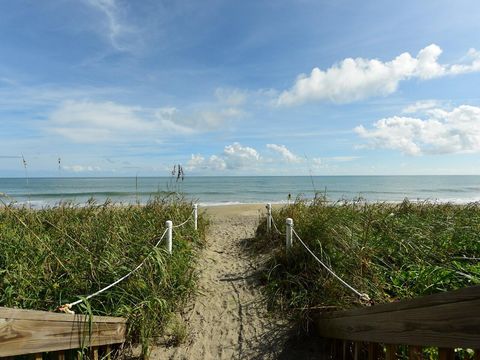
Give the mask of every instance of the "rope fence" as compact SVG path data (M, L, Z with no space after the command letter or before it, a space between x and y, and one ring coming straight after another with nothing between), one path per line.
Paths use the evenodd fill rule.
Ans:
M156 248L161 244L162 240L166 237L166 247L167 251L171 256L172 252L173 234L172 230L175 228L179 228L184 226L193 219L194 230L198 231L198 204L193 204L193 208L192 211L186 220L181 223L174 226L171 220L166 220L166 227L163 233L150 252L134 269L112 283L97 291L79 300L60 306L57 310L67 313L74 314L71 308L84 302L100 294L117 285L128 278L140 269ZM12 197L5 193L0 193L0 203L3 204L4 208L12 213L20 224L31 231L27 224L20 219L10 208L2 198L5 197L15 201ZM66 270L63 264L49 247L41 239L36 233L32 232L39 242L43 243L54 256L61 266ZM82 247L83 245L68 235L70 239Z
M317 256L315 254L306 244L297 233L294 228L294 224L293 219L289 218L286 219L286 230L283 234L278 228L272 215L271 204L267 204L267 232L271 233L272 229L272 225L276 233L286 238L286 248L289 249L293 246L293 236L297 239L303 247L322 267L345 287L359 297L359 299L367 303L371 300L368 294L362 293L349 284L339 276Z
M152 249L146 257L132 270L125 275L118 279L112 283L97 291L83 298L78 300L71 303L65 304L59 307L58 310L67 313L74 314L74 311L71 311L72 307L80 304L100 294L117 285L128 278L142 267L146 261L157 247L161 244L162 240L166 237L166 247L167 251L171 256L172 252L173 234L172 230L175 228L179 228L186 225L193 218L195 232L198 228L198 205L194 203L193 209L190 215L186 220L179 224L173 227L173 223L170 219L166 221L166 227L163 233Z

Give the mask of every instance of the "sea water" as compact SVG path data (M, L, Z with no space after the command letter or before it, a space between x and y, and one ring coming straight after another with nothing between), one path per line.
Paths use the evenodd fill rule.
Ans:
M112 177L82 178L0 178L0 191L10 197L2 199L8 202L27 203L35 207L40 207L66 201L82 204L92 197L98 202L103 202L108 199L118 203L144 203L159 193L172 192L182 193L186 198L205 205L253 203L280 203L294 200L299 196L306 199L312 199L316 193L326 194L327 198L332 201L362 198L368 201L398 202L407 198L413 201L427 200L441 202L466 203L480 200L480 176L300 176L288 177L280 176L243 176L239 177L187 177L183 180L165 177L129 177L116 178Z

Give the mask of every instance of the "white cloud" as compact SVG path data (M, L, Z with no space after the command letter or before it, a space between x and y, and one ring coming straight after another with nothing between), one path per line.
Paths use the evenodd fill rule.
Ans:
M413 104L409 105L402 110L403 113L411 114L425 111L431 109L439 107L441 104L441 102L437 100L421 100L423 101L418 101Z
M243 146L236 142L230 145L225 146L223 154L227 167L227 168L232 169L240 168L253 165L260 160L260 156L258 152L254 149L247 146Z
M243 105L246 101L248 96L246 92L239 89L234 89L216 88L215 95L219 102L231 106L238 106Z
M227 166L225 160L218 156L214 155L210 156L210 158L206 159L199 154L192 154L190 159L187 163L186 170L189 171L212 171L212 172L225 170Z
M144 137L142 140L170 135L186 135L217 130L231 120L241 117L243 113L242 109L231 107L223 108L213 103L211 109L203 108L186 112L179 110L174 107L149 108L119 104L111 101L101 102L82 100L68 100L60 104L49 116L46 126L49 131L62 136L71 141L82 143L110 142L127 139L131 140L136 137Z
M373 148L383 148L399 150L407 155L420 155L426 153L434 154L457 153L472 153L480 151L480 107L462 105L450 111L439 109L428 109L425 114L427 119L396 116L379 120L373 124L373 129L367 129L363 126L356 127L355 132L368 141L369 146Z
M49 130L75 142L93 143L101 141L107 141L118 140L119 137L132 135L152 131L155 127L155 123L143 119L140 108L122 105L111 102L70 101L66 101L53 111L49 118Z
M284 145L271 144L267 144L266 147L280 154L285 161L292 163L297 163L302 161L302 158L294 154Z
M208 171L212 172L215 171L232 170L251 169L256 167L261 160L261 157L257 150L247 146L243 146L236 142L224 147L223 153L206 158L199 154L192 155L186 166L186 170L191 171Z
M83 0L88 4L103 14L106 21L105 26L102 30L101 28L102 34L106 34L111 44L116 50L123 51L130 51L130 48L134 40L132 38L138 33L137 29L130 25L127 25L124 19L125 15L124 9L120 6L116 0Z
M412 57L408 52L402 53L391 61L383 62L377 59L347 58L325 70L315 67L309 75L303 74L299 76L291 89L281 93L276 101L276 105L296 105L311 101L329 101L337 103L345 103L359 100L374 96L385 96L396 91L400 82L411 78L430 79L447 75L454 75L467 72L480 71L480 53L473 49L469 51L469 64L446 65L438 63L438 58L443 51L439 46L432 44L420 50L416 57Z
M350 162L356 160L360 158L359 156L332 156L334 157L325 158L335 162Z
M462 64L456 64L451 66L450 72L453 74L460 74L465 73L476 72L480 71L480 52L471 47L468 52L464 59L466 63Z
M62 166L63 171L64 170L69 171L76 173L87 172L92 172L101 171L101 169L99 166L85 165L69 165L65 166Z

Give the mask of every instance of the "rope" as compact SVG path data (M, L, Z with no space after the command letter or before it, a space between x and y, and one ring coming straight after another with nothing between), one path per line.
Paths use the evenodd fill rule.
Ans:
M357 295L362 300L368 302L370 301L370 297L365 293L361 293L354 288L346 282L341 278L315 255L302 240L300 237L292 227L292 232L297 238L303 246L314 258L319 264L338 280L346 287Z
M287 234L280 232L282 231L278 231L280 230L278 229L273 216L271 216L272 223L276 231L279 235L285 236Z
M150 252L142 261L141 263L128 273L119 279L107 286L103 288L92 294L91 294L84 298L71 303L60 306L57 310L63 311L67 313L73 314L74 312L70 309L74 306L79 304L104 292L109 289L118 284L129 277L139 269L141 268L148 258L152 252ZM167 233L168 229L167 227L160 238L154 246L155 249L161 242Z
M172 228L176 228L184 226L192 217L194 213L194 211L193 209L190 215L185 221L180 224L172 226Z

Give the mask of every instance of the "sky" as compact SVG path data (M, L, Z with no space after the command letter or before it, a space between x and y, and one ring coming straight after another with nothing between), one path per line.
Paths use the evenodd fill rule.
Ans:
M478 1L415 0L397 1L246 0L242 1L132 0L2 0L0 8L0 177L46 176L168 176L174 164L181 164L186 175L369 175L480 174L480 5Z

